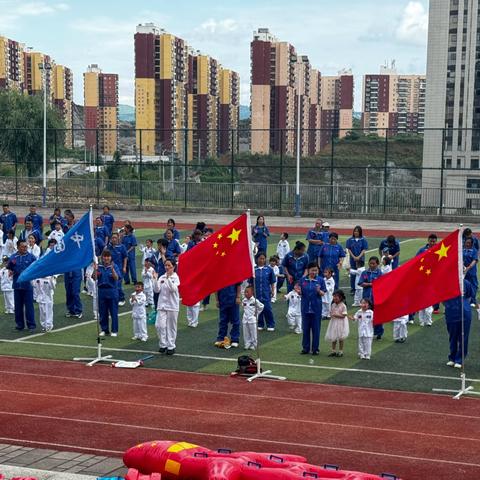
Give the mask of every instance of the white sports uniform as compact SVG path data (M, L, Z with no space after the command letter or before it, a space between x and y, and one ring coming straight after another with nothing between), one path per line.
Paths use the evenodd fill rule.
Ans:
M189 327L196 328L198 325L201 302L199 302L192 306L187 306L186 310L187 318L187 323Z
M14 314L14 302L13 281L13 277L9 274L11 272L4 267L0 269L0 287L3 293L4 299L5 313L10 314Z
M360 286L359 283L361 275L365 270L365 267L361 267L357 269L350 269L349 273L351 274L355 274L355 287L354 302L352 306L360 306L360 301L362 300L363 296L363 287Z
M242 302L243 310L242 324L243 328L243 334L245 346L245 349L249 349L253 350L257 348L257 316L263 311L264 307L263 303L256 299L252 296L250 299L244 298Z
M365 310L367 311L359 310L355 313L354 318L358 323L358 354L361 359L370 359L374 332L373 323L373 311L370 309Z
M36 297L36 301L39 307L40 324L45 331L51 331L53 328L53 297L56 284L56 279L52 276L37 279L32 281L37 291Z
M162 275L154 284L154 291L159 294L157 306L157 315L155 324L159 339L159 347L170 351L176 349L177 324L179 309L179 292L178 288L180 284L179 276L173 272L169 278L166 274Z
M335 289L335 280L333 276L328 279L324 277L326 287L326 291L322 299L322 312L326 312L326 314L321 316L326 318L330 318L330 312L331 306L333 299L333 293Z
M277 286L278 276L280 273L279 267L276 265L270 267L274 270L273 271L275 276L274 291L274 292L270 302L275 303L277 299Z
M288 324L290 329L295 331L295 333L300 334L302 333L302 327L301 304L301 295L294 290L285 295L285 299L289 302L287 314L286 315Z
M290 248L288 240L280 240L278 243L276 251L281 263L285 256L290 252Z
M420 326L423 326L428 325L428 326L432 325L432 319L433 307L431 306L429 307L419 311L419 322Z
M407 324L409 320L409 315L405 315L400 317L393 320L393 338L395 341L398 340L403 340L403 341L407 338L408 334L408 329Z
M55 229L51 231L51 232L48 236L48 240L55 239L57 243L58 244L63 238L65 234L64 234L63 230L57 230Z
M144 293L146 297L146 305L153 305L154 303L153 286L154 282L153 277L155 271L153 267L144 268L144 267L142 271L142 278L144 286Z
M152 247L148 247L143 245L141 247L140 245L140 250L142 253L142 264L144 264L145 260L149 259L150 258L154 255L155 251L156 250Z
M129 299L129 302L132 307L133 336L134 339L138 339L143 341L147 341L148 337L147 326L146 303L146 296L144 292L138 292L140 293L133 292Z

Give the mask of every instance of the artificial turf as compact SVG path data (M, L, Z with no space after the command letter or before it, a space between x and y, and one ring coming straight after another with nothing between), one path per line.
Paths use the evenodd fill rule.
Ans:
M327 358L330 346L324 339L327 323L323 320L321 330L321 352L319 356L300 355L301 345L301 336L290 332L285 318L287 307L282 292L273 306L277 327L275 332L259 332L260 355L265 368L271 368L275 374L287 376L291 380L415 391L431 391L432 387L447 388L459 387L459 372L445 366L448 350L448 340L443 315L435 315L433 327L409 326L409 336L406 344L393 343L391 323L386 325L384 338L380 341L374 341L372 359L368 361L357 359L357 325L350 321L350 337L345 341L344 358ZM54 317L55 329L50 333L33 336L13 330L14 324L13 316L0 315L0 353L43 358L70 359L75 356L94 356L96 344L96 326L92 319L92 298L82 294L85 314L81 320L65 318L65 292L61 276L55 294ZM178 323L177 355L169 357L157 355L146 363L147 367L227 374L235 369L237 357L244 353L243 348L225 350L214 347L218 323L218 313L213 296L208 309L200 314L200 322L197 329L188 328L184 306L180 311ZM104 347L117 358L131 360L141 357L143 352L159 350L154 325L148 325L150 339L145 343L131 340L132 327L128 303L120 309L120 328L118 338L106 338L103 342ZM466 366L468 378L477 379L480 375L478 322L474 311L470 340L470 354ZM425 239L407 239L401 243L401 262L408 261L424 243ZM148 238L156 239L162 235L158 230L143 229L136 232L140 244ZM346 272L341 272L341 285L347 294L349 313L357 310L351 307L352 297L348 295L349 281ZM279 235L271 235L269 243L269 253L274 253ZM369 249L376 249L381 239L369 237ZM290 246L298 239L304 241L304 236L291 235ZM132 286L125 286L127 298L132 290ZM139 251L137 263L140 272L141 255ZM347 237L341 237L340 241L343 245ZM76 327L58 331L72 325ZM371 251L367 256L377 254Z

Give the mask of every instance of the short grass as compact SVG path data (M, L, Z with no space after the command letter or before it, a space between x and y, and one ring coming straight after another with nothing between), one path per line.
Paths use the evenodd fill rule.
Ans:
M409 327L409 338L405 344L395 344L392 340L392 327L387 323L384 339L374 342L372 359L368 361L358 361L356 324L351 323L351 332L345 346L345 356L341 358L328 358L329 345L325 341L326 322L322 322L321 335L321 354L317 357L300 355L301 337L288 330L286 320L286 305L281 294L273 308L277 324L275 333L259 332L260 353L265 368L271 368L275 374L284 375L291 380L414 391L431 391L432 387L453 388L459 386L459 373L445 366L448 350L448 340L443 315L436 315L432 328L422 328L417 325ZM64 318L65 293L61 277L55 293L55 329L52 333L33 336L13 331L14 321L12 317L2 314L0 318L0 350L2 354L59 359L70 359L74 356L91 356L95 354L96 340L96 326L92 319L91 297L83 296L84 316L80 321ZM212 302L205 312L200 313L200 326L194 330L187 327L185 309L181 308L178 325L177 355L170 357L157 355L147 363L147 367L224 374L228 374L236 368L236 357L243 353L242 348L226 350L217 349L213 344L217 336L218 314L213 297ZM108 352L121 359L131 360L143 356L145 352L157 352L158 344L154 327L149 325L149 340L145 343L131 340L132 330L128 302L120 311L120 330L118 338L106 338L103 343ZM480 379L478 324L475 311L470 342L470 353L467 371L469 378ZM407 239L401 243L401 262L411 258L425 241L421 239ZM142 229L137 232L138 240L143 242L148 238L156 239L161 235L158 230ZM348 293L350 284L346 274L342 272L341 285ZM278 236L272 235L269 244L269 253L274 253ZM377 249L381 238L369 238L370 249ZM291 236L291 244L305 236ZM126 294L132 291L132 287L126 286ZM341 237L342 244L347 238Z

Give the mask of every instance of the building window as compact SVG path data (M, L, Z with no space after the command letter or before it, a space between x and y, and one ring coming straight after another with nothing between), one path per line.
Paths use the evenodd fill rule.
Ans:
M472 158L471 161L471 169L479 169L479 159L477 158Z
M467 178L467 193L479 193L480 191L480 178Z

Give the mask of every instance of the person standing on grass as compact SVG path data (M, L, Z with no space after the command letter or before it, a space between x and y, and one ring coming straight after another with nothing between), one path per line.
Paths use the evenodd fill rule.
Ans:
M127 251L127 270L124 275L125 283L126 285L130 284L130 276L133 284L137 282L136 262L135 255L135 249L137 245L137 240L134 234L134 228L130 225L125 225L125 234L122 239L122 243L125 247Z
M167 260L166 253L168 245L168 241L163 238L157 239L157 249L149 259L156 273L156 278L160 277L166 273L165 266L165 261ZM157 308L158 297L159 293L154 290L154 308Z
M121 274L117 284L118 292L118 298L119 306L125 305L125 296L122 285L123 276L127 273L127 251L124 245L120 243L118 232L111 235L111 243L106 247L109 251L111 255L113 263L117 266Z
M49 332L53 329L53 316L54 292L56 284L56 280L54 276L49 276L39 279L33 280L37 292L36 301L39 307L39 314L42 331Z
M328 244L323 245L319 253L320 268L321 272L330 267L333 271L333 275L335 282L335 289L339 289L339 273L342 263L342 262L346 255L342 246L338 242L338 234L332 231L329 235L329 240Z
M18 279L22 272L37 260L32 254L28 253L27 249L27 245L25 241L19 241L17 245L18 251L10 257L6 267L9 270L13 280L14 299L16 330L20 331L24 330L26 325L30 332L34 332L36 328L33 299L33 288L30 281L24 282L19 282Z
M363 298L360 302L360 309L353 316L349 317L352 320L357 322L358 326L358 355L360 359L370 360L371 356L372 347L374 331L373 330L373 321L374 315L371 301L367 298Z
M167 251L166 256L167 254L167 258L172 258L175 260L177 260L179 256L180 256L182 252L180 244L178 240L174 238L174 233L172 229L168 229L165 233L165 239L167 240L168 244Z
M297 241L293 250L284 257L282 264L287 280L287 293L293 290L295 284L305 275L308 264L309 264L308 257L305 252L306 245L303 242Z
M0 216L0 223L2 227L3 233L3 237L4 243L7 239L7 232L11 231L15 232L18 221L16 214L10 210L9 204L5 203L2 208L3 208L3 212Z
M322 298L325 293L326 289L325 283L323 277L319 276L319 271L317 263L309 263L307 266L307 275L300 279L301 297L302 329L303 333L301 354L306 354L319 355L320 332L322 313Z
M332 348L328 356L331 357L343 357L344 340L348 337L349 333L348 312L345 303L346 298L344 293L342 290L338 290L333 293L333 301L330 310L330 319L325 338L326 341L331 342ZM337 343L338 345L338 352L337 349Z
M314 228L308 231L306 236L306 240L308 244L307 254L309 258L309 262L313 262L317 263L320 251L323 244L324 233L322 230L322 219L316 219Z
M140 340L145 343L148 339L146 307L147 305L147 299L143 289L143 283L138 281L135 285L135 290L130 297L129 302L132 307L132 312L133 334L132 340Z
M33 228L34 230L38 230L41 234L43 231L43 217L39 214L38 214L36 209L37 209L36 205L31 205L29 208L29 212L30 213L25 216L25 223L27 220L32 222Z
M108 244L109 242L109 238L110 234L108 229L103 224L102 218L100 216L95 219L95 225L94 234L95 238L99 238L105 243L103 244Z
M4 314L14 314L15 310L14 303L14 294L12 280L12 276L10 272L7 268L7 265L9 260L9 256L2 256L2 267L0 270L0 288L3 293L4 301Z
M33 221L27 220L25 222L24 230L20 233L19 240L27 241L28 243L28 238L31 234L32 235L34 236L37 244L39 245L42 240L42 234L40 230L34 229L32 222Z
M357 261L365 261L365 254L368 249L368 243L367 239L363 236L363 232L362 227L357 225L353 228L352 236L347 240L346 245L346 249L349 254L350 268L355 270L357 267ZM350 275L350 290L351 294L355 294L355 290L356 274L352 273Z
M255 276L253 280L255 283L255 291L256 297L264 306L262 311L258 318L258 330L260 331L264 330L266 323L266 329L269 333L275 331L275 321L271 304L272 299L276 292L275 291L276 277L272 268L268 265L266 265L266 255L264 252L260 252L257 257L257 265L255 269Z
M252 236L254 241L257 246L258 253L263 252L266 254L268 246L267 240L270 235L268 227L265 225L265 221L264 216L258 216L256 221L256 225L252 229Z
M115 220L113 216L110 212L110 209L108 205L103 206L103 212L100 216L101 219L103 224L106 228L108 232L109 237L111 237L113 230Z
M473 245L473 239L470 237L465 240L463 248L463 257L464 273L465 277L470 283L473 290L472 300L472 304L477 304L476 295L477 295L478 287L477 267L478 259L478 251Z
M380 262L378 257L373 256L369 258L368 265L368 269L364 270L360 276L359 284L363 289L363 297L369 299L372 305L374 305L373 291L372 286L373 282L381 276L382 274L380 267ZM376 336L377 340L381 340L384 333L384 329L383 324L374 326L374 335Z
M102 337L109 335L116 338L118 334L118 283L121 278L121 272L117 265L112 260L112 253L108 250L104 250L102 254L102 263L98 265L92 276L97 282L100 325L101 330L100 335ZM111 330L109 327L109 316L111 319Z
M55 223L59 222L61 226L63 232L63 227L66 223L66 222L65 218L61 215L61 209L57 207L56 206L53 213L49 218L50 228L52 232L55 228Z
M262 312L264 306L260 301L253 296L253 285L248 285L244 291L244 297L242 301L243 309L243 315L242 320L243 330L244 346L245 350L256 350L258 345L257 332L256 324L258 315Z
M396 269L399 264L400 248L400 244L396 239L394 235L390 235L385 238L387 239L382 240L379 246L379 251L380 257L385 255L391 260L392 264L392 270Z
M159 352L169 355L175 354L176 347L177 327L180 300L179 297L179 289L180 281L175 269L175 262L171 259L167 259L164 264L165 269L165 273L156 280L154 284L154 291L158 293L157 314L155 325L159 340Z
M173 239L177 240L178 241L180 240L180 236L179 232L176 228L176 224L174 219L170 217L167 221L167 228L164 234L164 238L170 241L170 240L171 239L167 238L167 234L168 230L171 230L173 235Z
M241 284L237 283L223 288L216 293L217 306L219 310L219 326L217 338L215 345L220 348L230 347L230 346L235 348L239 346L240 328L240 319L239 306L241 302ZM230 337L228 337L228 327L229 323L231 324Z

